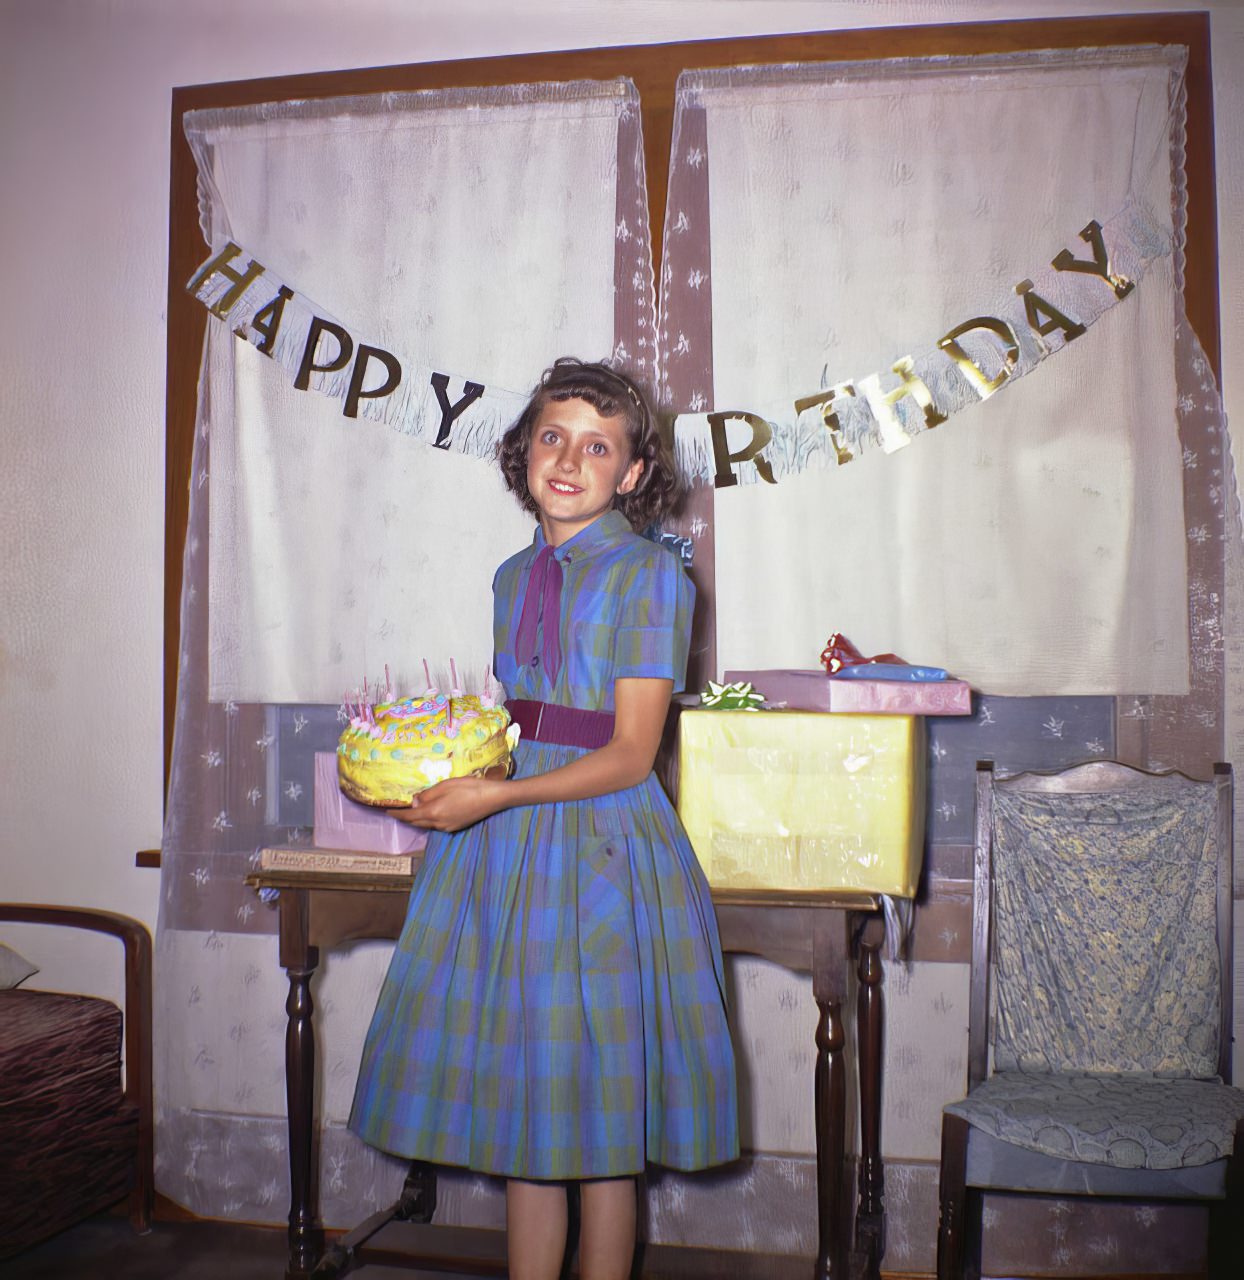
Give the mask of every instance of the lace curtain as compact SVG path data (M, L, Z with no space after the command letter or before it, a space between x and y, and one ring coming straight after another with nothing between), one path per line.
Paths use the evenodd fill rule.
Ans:
M291 387L280 368L213 320L207 326L185 563L178 713L166 840L166 899L175 926L249 927L253 904L218 855L247 858L262 843L298 841L310 819L310 757L335 742L343 692L390 669L400 691L423 687L422 657L443 672L452 656L463 675L480 678L491 657L490 583L494 566L529 539L533 522L503 490L495 464L420 444L387 424L344 418L337 400ZM199 162L203 233L214 247L231 238L301 292L393 349L525 393L556 354L602 357L622 345L649 367L653 311L650 249L639 213L646 208L637 98L630 82L594 82L283 103L189 114L186 128ZM623 237L616 232L623 217L636 229Z
M1076 236L1091 218L1104 223L1131 199L1143 208L1169 244L1132 295L1037 371L888 456L875 449L836 469L716 490L714 506L718 668L813 667L829 632L840 629L868 652L889 651L952 670L988 692L1018 694L1186 693L1188 686L1187 592L1180 442L1172 428L1179 396L1175 366L1183 211L1182 50L1143 48L991 57L786 66L683 73L679 84L666 237L662 337L670 384L695 365L688 408L741 408L791 399L889 366L972 316L989 315L1064 246L1087 252Z
M695 540L699 680L733 667L813 667L829 631L839 629L868 649L946 665L988 691L1022 696L980 702L1009 708L1037 751L1063 752L1058 764L1106 750L1112 736L1064 742L1063 710L1041 694L1115 692L1130 748L1153 767L1204 771L1223 754L1224 547L1233 572L1231 601L1244 600L1244 561L1226 425L1214 375L1182 311L1184 93L1181 50L1097 50L1003 58L911 60L686 72L677 91L660 292L661 399L680 413L758 407L878 370L996 304L1064 246L1084 257L1079 229L1139 196L1169 238L1170 256L1081 339L1032 374L889 456L877 449L836 470L694 494L681 530ZM940 1107L961 1091L963 1063L947 1028L967 1006L952 965L887 963L883 1134L888 1156L936 1163ZM778 1016L747 1022L747 992L763 991L767 1007L812 1016L801 981L747 957L731 961L740 1003L740 1062L768 1064L754 1100L748 1070L741 1080L760 1150L790 1149L794 1130L802 1081L775 1068ZM936 1185L896 1177L888 1170L890 1259L928 1270L934 1257L925 1198ZM1236 666L1226 694L1237 715L1244 698L1236 602L1225 635ZM946 825L971 819L945 790L928 837L953 844ZM1054 485L1067 500L1054 508L1024 498L1032 484ZM1078 504L1110 506L1092 545ZM949 778L945 734L931 743L930 772ZM1105 727L1114 719L1115 699L1094 699ZM995 595L971 590L972 578L996 586Z
M162 1035L158 1104L161 1190L203 1214L279 1218L288 1186L284 1139L283 1041L285 985L272 938L277 918L242 882L263 845L310 842L313 755L336 745L342 693L390 668L400 692L423 688L422 657L445 684L451 656L464 677L478 681L491 657L491 575L499 562L529 540L534 524L502 486L494 463L423 445L386 423L343 418L339 400L291 387L284 371L209 317L200 384L184 574L177 716L163 855L158 998ZM643 375L653 368L654 299L640 120L634 85L623 81L384 95L189 113L185 124L199 167L203 235L215 251L230 239L330 315L396 354L526 396L544 366L563 353L598 359L619 351ZM350 1168L350 1179L326 1178L324 1209L329 1221L348 1221L384 1197L375 1180L394 1175L382 1156L360 1150L343 1128L362 1039L390 947L375 944L326 958L317 988L324 1061L325 1168Z

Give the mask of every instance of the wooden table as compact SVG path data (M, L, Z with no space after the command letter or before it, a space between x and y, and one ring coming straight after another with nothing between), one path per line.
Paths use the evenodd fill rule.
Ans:
M877 895L847 891L804 893L776 891L718 890L713 892L723 951L758 955L797 972L810 973L819 1014L815 1035L814 1093L818 1200L818 1251L813 1280L877 1277L884 1245L883 1176L879 1138L883 1015L879 948L883 936ZM413 876L263 870L246 878L249 886L279 891L279 958L288 975L286 1069L291 1187L287 1280L307 1280L323 1248L323 1232L318 1222L314 1097L315 1044L311 983L322 950L357 940L396 938L402 926ZM847 1188L845 1032L842 1017L853 962L859 979L857 1014L861 1152L857 1200L851 1204Z

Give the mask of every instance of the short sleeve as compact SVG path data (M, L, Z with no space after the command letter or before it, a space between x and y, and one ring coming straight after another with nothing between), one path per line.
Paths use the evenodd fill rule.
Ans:
M521 553L504 562L495 573L493 581L493 672L511 697L515 695L517 671L512 650L511 637L515 599L520 573L519 565L523 557Z
M694 586L673 554L651 543L647 554L627 572L620 592L613 650L613 678L672 678L675 691L682 690L685 682L694 596Z

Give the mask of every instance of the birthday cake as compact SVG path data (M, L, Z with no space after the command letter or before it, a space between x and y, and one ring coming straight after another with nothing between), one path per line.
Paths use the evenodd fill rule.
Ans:
M352 800L373 806L390 808L410 806L415 795L436 783L452 777L479 775L496 768L504 775L519 729L510 725L508 712L489 695L444 695L431 688L424 695L372 706L366 699L348 709L353 713L337 744L338 782L343 793Z

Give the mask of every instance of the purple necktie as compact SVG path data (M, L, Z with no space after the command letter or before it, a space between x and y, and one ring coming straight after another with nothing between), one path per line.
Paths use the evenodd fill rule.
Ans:
M555 558L553 546L546 544L536 557L531 570L521 612L515 647L519 662L525 665L532 664L537 655L536 641L538 625L541 630L541 659L547 672L550 683L556 680L562 658L560 646L560 611L563 574L560 562Z

